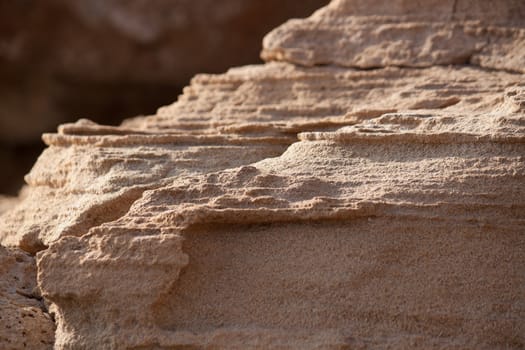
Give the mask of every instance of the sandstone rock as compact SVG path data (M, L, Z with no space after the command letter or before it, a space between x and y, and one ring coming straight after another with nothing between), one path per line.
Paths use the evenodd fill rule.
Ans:
M5 212L14 207L17 202L18 204L18 199L15 197L1 196L0 194L0 215L1 215Z
M431 115L416 112L386 114L374 120L332 132L306 133L281 156L236 169L198 176L144 194L120 220L99 226L80 238L63 238L40 256L40 281L46 297L58 306L60 339L76 338L74 342L60 344L66 348L118 344L126 349L140 346L166 348L181 345L200 347L250 346L256 348L293 347L338 348L342 346L387 347L491 348L519 347L524 344L523 309L525 276L521 262L525 257L523 248L525 193L521 185L525 176L523 115L492 115L496 125L485 125L485 118ZM87 327L84 311L97 312L97 319L116 326L104 332ZM126 284L133 275L134 288L115 286L116 273ZM146 301L133 307L117 301L133 299ZM75 305L68 303L69 293L75 293ZM169 254L162 252L173 244Z
M64 235L81 235L99 224L116 219L126 213L132 203L139 198L144 190L161 186L172 178L184 178L198 173L209 172L250 163L265 158L279 155L285 148L282 142L268 143L268 137L250 140L217 136L187 136L165 133L144 133L109 127L100 127L88 121L80 121L74 125L63 125L57 135L45 135L44 139L50 147L45 151L26 179L30 189L20 205L5 215L0 235L3 243L9 245L19 245L28 252L34 253L44 248L50 243Z
M327 0L305 0L299 4L292 0L201 0L197 1L181 0L126 1L110 0L81 1L54 0L45 2L33 1L2 3L0 9L2 27L0 51L1 94L0 135L1 140L23 141L37 139L43 131L54 129L57 123L85 116L113 122L126 115L133 115L141 105L158 106L160 94L169 101L176 97L177 87L183 87L196 72L220 72L234 64L244 64L254 61L259 51L259 39L274 26L291 17L302 17L328 2ZM120 115L106 116L101 114L115 112L115 104L123 105ZM113 109L102 104L113 103Z
M385 2L381 0L368 1L362 0L336 0L306 20L291 20L265 37L262 57L268 60L282 60L308 66L320 64L334 64L351 67L374 68L387 66L426 67L438 64L472 64L494 69L501 69L525 73L525 3L520 0L495 1L487 0L451 0L439 1L427 0L423 2L400 0Z
M57 124L75 120L81 117L115 125L125 117L151 113L160 105L172 102L193 75L199 72L219 73L234 65L251 63L258 59L261 39L269 30L289 18L309 16L315 9L326 4L328 0L200 0L125 0L59 0L41 1L29 0L25 1L4 1L0 3L0 111L0 165L4 170L0 175L0 193L16 194L21 185L22 176L27 173L44 146L40 144L40 135L55 129Z
M122 127L103 127L87 121L62 126L57 134L45 134L44 139L49 146L26 179L30 187L27 197L15 210L7 214L4 223L0 225L0 238L5 245L21 245L26 251L35 252L64 235L82 235L90 228L122 216L143 191L195 174L230 168L279 155L294 141L298 132L310 130L332 130L393 112L412 110L436 110L425 115L443 114L455 122L444 125L487 130L498 127L497 122L483 123L481 116L501 108L505 89L520 84L523 76L504 72L490 72L468 67L434 67L426 69L402 69L393 67L369 72L334 67L304 68L282 63L271 63L264 65L233 69L223 75L201 75L196 77L177 103L160 109L156 116L127 120ZM454 115L470 112L473 118L458 118ZM502 111L502 118L506 118L507 112Z
M19 250L8 250L0 245L0 348L5 350L32 349L52 349L54 341L54 324L49 315L43 311L43 305L36 282L36 268L34 258Z
M492 11L488 2L476 2L468 12L466 2L397 1L388 6L384 2L334 1L309 19L282 26L268 37L263 55L268 59L287 61L231 69L220 75L197 75L175 104L160 109L156 115L127 120L118 127L103 126L86 120L60 126L58 133L43 135L48 147L26 179L29 185L18 207L4 215L0 223L0 241L37 254L38 283L57 322L55 347L58 349L274 348L345 349L346 348L490 348L491 350L525 347L525 84L523 71L505 55L523 57L521 2L500 1ZM411 49L403 52L407 61L400 65L392 57L380 62L380 69L361 69L352 62L353 41L346 41L346 31L368 37L389 53L391 41L360 26L385 21L399 28L391 33ZM491 59L459 61L450 58L457 48L449 29L473 25L477 33L464 42L466 48L486 39L489 44L477 53ZM439 27L455 49L441 53L435 46L428 46L429 56L420 51L419 41L409 36L405 44L403 27L423 37ZM296 47L312 47L333 61L297 61ZM323 34L323 25L342 24L321 42L312 39ZM491 35L504 27L508 34L509 46ZM361 53L374 61L375 48Z

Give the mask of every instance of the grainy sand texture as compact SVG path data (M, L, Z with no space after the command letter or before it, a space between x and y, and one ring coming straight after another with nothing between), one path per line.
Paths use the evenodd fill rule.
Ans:
M55 317L56 333L42 340L58 349L518 349L525 347L525 2L518 0L490 1L446 0L335 0L306 19L291 20L266 35L262 51L265 64L233 68L221 75L198 74L174 104L160 108L155 115L125 120L120 126L105 126L86 120L60 126L57 133L42 136L48 146L26 178L27 185L17 204L0 216L0 239L5 257L16 255L29 264L34 259L18 250L36 254L37 282L47 309ZM9 288L0 292L8 296L0 311L13 317L23 308ZM28 329L49 329L49 320L39 313ZM0 347L10 341L0 326ZM16 273L28 278L28 286L37 283L20 270ZM0 288L9 274L0 275Z

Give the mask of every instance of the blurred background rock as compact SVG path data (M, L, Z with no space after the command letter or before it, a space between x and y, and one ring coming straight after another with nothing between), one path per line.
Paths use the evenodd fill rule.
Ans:
M15 194L23 183L23 175L27 173L44 146L40 139L42 133L56 130L58 124L83 118L106 124L118 124L123 118L154 113L157 107L173 102L192 76L198 72L219 73L233 66L260 62L261 39L267 32L290 18L308 16L316 9L326 4L327 0L0 0L0 193Z

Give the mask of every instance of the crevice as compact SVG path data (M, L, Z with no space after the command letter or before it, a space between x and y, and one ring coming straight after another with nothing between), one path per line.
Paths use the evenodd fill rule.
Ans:
M454 62L439 64L417 65L392 64L381 66L367 66L365 67L357 65L346 65L334 62L330 63L314 63L309 65L298 62L294 62L286 60L278 60L275 62L281 62L290 64L304 69L317 68L323 68L350 69L358 71L378 71L389 68L394 68L418 70L422 70L429 69L433 67L466 67L481 70L487 72L503 72L520 76L524 74L518 70L514 70L507 68L497 68L482 66L473 62L473 57L484 49L489 44L485 44L483 47L459 58Z
M457 11L457 8L458 0L454 0L452 8L451 17L452 21L453 20L455 19L455 15Z
M33 292L29 293L24 291L20 289L16 289L15 292L17 294L29 299L33 299L39 301L43 300L41 299L43 298L39 295L35 295Z
M312 68L317 68L324 67L340 69L350 69L358 71L378 71L389 68L395 68L417 70L424 70L436 67L466 67L483 70L489 72L504 72L517 75L523 75L520 72L502 68L493 68L481 66L474 63L472 63L472 57L478 52L476 52L466 55L455 63L445 64L419 65L398 65L394 64L381 66L369 66L365 67L354 65L344 65L336 63L326 64L316 64L310 65L297 64L292 62L282 61L305 69Z

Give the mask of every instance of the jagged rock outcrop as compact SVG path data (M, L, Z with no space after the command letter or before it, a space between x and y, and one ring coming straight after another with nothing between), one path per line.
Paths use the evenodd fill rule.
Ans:
M283 63L270 63L266 65L233 69L225 75L203 75L196 77L176 104L160 109L156 116L129 120L121 127L103 127L87 121L61 127L58 134L45 134L44 139L49 146L26 179L31 188L22 204L7 215L0 237L5 244L20 245L28 251L35 252L64 235L83 235L90 228L122 216L143 191L189 176L244 165L281 154L295 140L297 132L309 130L333 130L396 111L430 110L454 120L457 128L485 128L487 133L497 130L499 118L487 124L479 117L502 108L505 89L521 83L523 76L504 72L489 72L467 67L434 67L422 70L390 68L369 72L332 67L303 68ZM466 111L470 112L472 118L453 117ZM438 118L431 118L430 122L435 123ZM503 111L501 119L508 115Z
M320 64L334 64L350 67L375 68L393 65L407 67L426 67L438 64L474 64L486 68L515 71L525 73L525 28L524 24L525 8L522 0L493 1L489 0L452 0L436 1L428 0L424 2L398 0L390 1L387 7L383 0L335 0L307 20L293 20L275 30L265 38L262 56L268 60L282 60L308 66Z
M50 315L45 312L38 288L36 284L36 272L35 259L25 252L16 249L12 250L0 246L0 348L7 350L32 349L53 349L55 327Z
M256 62L260 49L260 41L267 32L290 17L305 17L316 9L327 4L329 0L161 0L90 0L55 0L41 1L30 0L26 1L1 1L0 7L0 117L0 192L14 195L21 185L23 175L28 171L43 148L39 138L42 133L54 130L57 124L73 121L79 118L90 118L100 123L117 124L125 117L150 113L163 104L171 103L193 75L200 72L220 73L232 66Z
M520 348L525 346L525 188L525 88L522 66L525 4L510 0L489 6L489 2L381 1L336 0L306 20L289 22L266 37L263 58L280 61L232 69L223 75L198 75L174 104L159 109L157 115L126 120L120 127L106 127L85 120L61 126L56 134L43 135L48 147L26 179L29 185L18 206L4 215L0 228L0 241L38 254L38 283L57 321L56 349L289 348L335 349L358 348ZM461 50L468 51L468 60L458 60Z
M0 235L4 244L19 245L27 251L35 253L64 235L81 235L91 228L104 222L116 219L126 213L130 206L145 190L162 186L171 178L182 178L204 172L209 172L237 166L280 154L286 147L282 144L267 144L265 138L252 140L234 139L218 136L188 136L164 133L144 133L131 131L127 133L122 128L100 127L88 121L81 121L76 124L61 126L59 135L43 135L49 146L26 179L31 189L18 207L5 215L3 231Z
M114 0L75 1L54 0L43 2L32 1L0 4L2 25L0 52L1 102L4 107L0 114L0 138L4 141L25 141L38 137L43 132L68 119L86 116L86 110L73 110L76 102L92 112L104 113L101 100L127 99L130 106L148 104L147 99L155 100L165 86L172 90L184 86L196 71L220 72L233 63L242 64L254 59L259 50L259 43L253 41L287 18L306 15L329 0L305 0L299 5L294 0L201 0L197 2L185 0L122 1ZM73 117L65 113L84 113ZM20 117L27 122L20 124Z
M444 116L421 113L390 113L364 123L330 132L299 134L302 141L294 144L281 156L239 168L175 181L173 185L145 193L120 220L94 228L81 238L66 237L50 247L40 258L40 282L47 298L60 308L59 334L78 335L86 331L85 309L96 312L103 323L115 325L105 332L91 330L74 345L96 344L168 348L177 345L263 348L285 346L297 348L382 347L519 347L523 342L522 304L524 296L523 249L525 194L521 186L525 173L522 116L509 113L516 105L507 99L491 125L482 118ZM115 283L116 270L124 281L134 280L134 289ZM145 300L135 307L120 302L121 297ZM68 304L68 293L75 293L75 304Z

